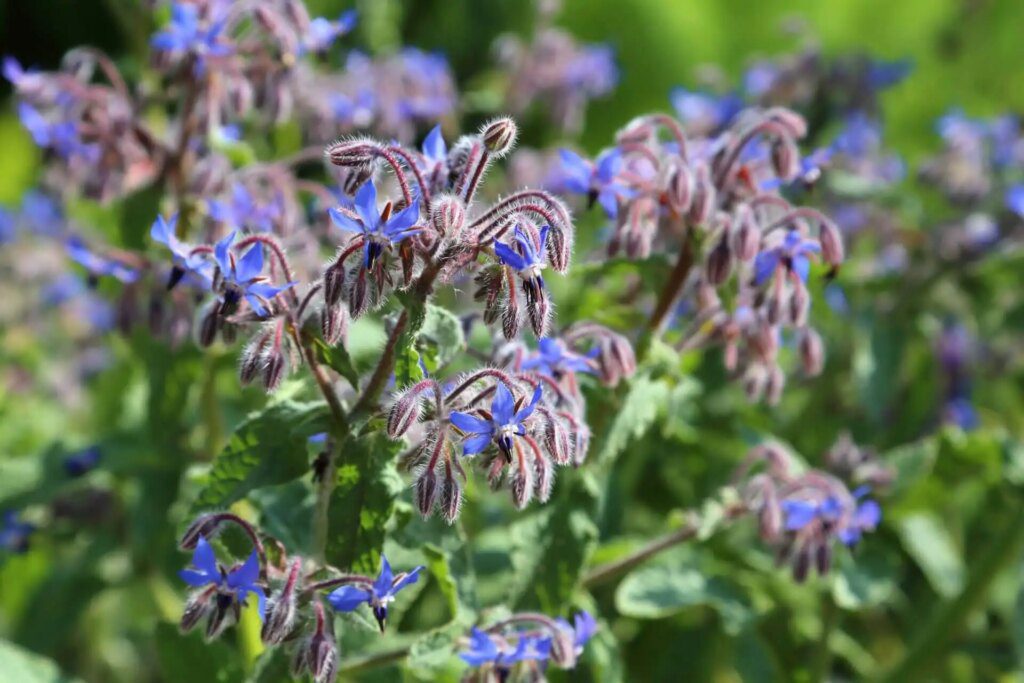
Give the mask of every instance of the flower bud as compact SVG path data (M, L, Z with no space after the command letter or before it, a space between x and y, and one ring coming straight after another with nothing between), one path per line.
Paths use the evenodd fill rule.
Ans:
M740 204L736 208L732 224L731 242L733 251L739 261L747 263L755 259L759 251L761 234L752 209L746 204Z
M269 341L269 335L265 333L257 336L244 348L240 357L239 370L239 378L242 385L248 385L255 379L263 366L264 361L263 356L264 350Z
M833 266L838 266L844 261L844 247L842 237L836 224L829 220L821 222L819 229L819 240L821 248L821 254L824 261Z
M386 429L389 438L396 440L405 434L412 425L420 419L422 406L420 393L415 391L416 387L412 387L413 390L407 391L397 396L390 410Z
M517 127L514 121L508 117L500 117L484 125L481 131L481 137L486 148L491 154L501 157L510 151L515 142L517 134Z
M297 608L296 589L302 562L299 558L292 562L286 582L277 596L271 597L261 632L261 638L264 643L276 645L281 643L290 635L295 623Z
M347 335L349 316L347 309L339 305L333 306L325 306L321 312L321 332L324 340L329 346L334 346L343 341Z
M522 318L521 311L517 297L513 290L508 296L502 311L502 328L504 336L508 340L513 340L518 336L522 323Z
M803 116L789 109L781 107L773 107L766 112L767 118L783 126L789 133L792 138L797 139L801 139L805 137L807 133L807 123Z
M341 299L343 291L345 279L345 272L344 263L338 259L325 270L323 278L323 291L325 303L329 306L336 306Z
M570 262L574 237L571 231L571 226L568 228L558 224L550 226L547 242L547 252L550 265L557 272L563 274L567 272ZM555 200L560 206L562 202ZM563 208L563 212L567 214L567 210Z
M533 478L530 470L517 469L510 478L510 490L513 503L518 510L524 509L529 503L532 498L533 492Z
M415 486L415 498L417 509L424 518L429 517L434 507L437 497L437 477L434 469L427 469L416 479Z
M798 346L799 354L803 371L806 376L811 377L819 375L823 369L824 361L824 347L820 335L814 330L810 328L806 328L801 333Z
M353 281L351 286L349 298L349 311L352 318L355 319L359 317L368 310L369 306L368 290L367 285L367 272L365 268L360 268L356 277Z
M211 605L209 593L205 592L201 592L193 595L189 598L185 605L181 619L179 623L179 628L182 633L186 633L192 630L204 616L208 614Z
M678 165L671 171L666 188L666 200L669 207L673 212L679 215L685 215L689 209L693 200L694 190L694 176L687 165Z
M222 593L215 593L211 603L212 607L207 624L205 635L206 641L211 641L220 636L227 627L236 621L239 615L239 607L235 602L233 595Z
M376 141L366 138L357 138L335 142L326 148L325 153L333 165L344 167L367 167L373 162L378 146Z
M545 447L552 455L556 463L560 465L568 464L572 458L572 448L568 432L561 421L552 417L546 421L544 434L545 442Z
M196 547L201 536L208 540L214 537L219 529L221 519L219 513L207 513L199 516L191 523L184 533L178 544L179 548L184 551L194 550Z
M457 480L453 475L449 468L446 467L446 475L442 485L440 499L440 510L442 517L446 523L451 524L458 518L462 502L462 490Z
M265 356L265 363L263 367L263 381L264 387L267 392L273 392L279 387L286 373L287 365L286 359L280 349L270 349Z
M765 499L761 507L759 514L759 529L762 539L769 541L773 541L779 537L783 527L783 516L781 507L778 502L776 493L773 486L765 492Z
M715 246L708 254L705 264L705 278L711 284L717 286L721 285L727 281L731 273L732 265L732 255L727 238L724 234Z
M534 470L533 474L534 492L537 498L542 504L549 500L552 489L554 477L554 468L550 460L544 456L534 457Z
M712 180L709 167L705 164L701 164L696 169L693 198L689 208L688 219L691 224L698 225L705 224L712 214L716 200L716 189Z
M743 377L743 385L747 400L753 403L759 401L763 395L767 381L767 373L764 367L759 364L752 364L746 370Z
M541 284L534 283L532 288L528 289L527 304L526 308L531 328L538 339L545 338L550 317L550 301L546 288ZM529 287L531 283L523 283Z
M198 336L198 343L200 347L206 348L212 345L215 341L219 326L219 319L216 306L211 306L202 317L200 322Z
M440 236L446 237L451 240L458 240L465 225L466 216L464 203L456 195L446 194L437 198L433 203L431 209L431 223Z
M800 169L799 150L791 138L784 137L775 141L771 148L771 159L774 170L781 180L788 182L794 179L799 173Z
M777 365L773 365L768 374L765 386L765 400L770 405L776 405L780 401L785 384L785 376L781 368Z

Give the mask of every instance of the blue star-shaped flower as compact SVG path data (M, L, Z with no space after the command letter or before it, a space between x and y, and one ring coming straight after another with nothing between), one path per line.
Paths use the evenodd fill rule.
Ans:
M192 254L190 246L177 239L176 230L178 217L176 213L169 220L159 214L151 228L150 236L153 240L166 246L171 252L174 265L168 285L168 289L172 288L187 274L196 279L197 283L207 289L211 284L211 274L212 264L200 254Z
M303 50L311 52L325 52L339 38L349 33L355 27L357 16L357 10L349 10L341 14L338 19L333 21L323 17L318 17L312 20L303 41Z
M475 667L492 664L499 669L507 669L520 661L545 661L549 658L551 649L551 639L543 636L535 636L519 635L514 650L507 647L500 647L491 636L477 627L472 627L468 649L459 653L459 657L469 665Z
M395 600L397 593L407 586L417 581L419 574L425 567L419 566L408 572L395 576L387 559L382 554L380 574L369 588L352 585L341 586L328 595L328 600L335 610L343 612L351 612L365 603L370 606L382 632L384 631L386 624L388 605Z
M165 29L153 35L149 43L155 50L169 52L190 53L195 56L195 69L197 76L205 73L207 57L222 57L231 54L233 48L219 41L226 22L225 18L215 20L206 28L200 27L199 8L195 5L175 2L172 6L171 22Z
M778 267L784 266L796 273L801 280L806 282L810 266L809 255L820 252L820 245L813 241L802 238L799 232L795 230L790 230L784 239L782 244L757 254L754 265L755 275L755 284L760 285L765 283L775 272Z
M37 110L25 102L21 102L18 107L19 120L39 147L52 149L62 158L67 160L75 157L79 157L89 162L97 162L99 157L99 149L96 145L83 143L79 136L77 127L73 122L67 121L50 122Z
M88 249L82 240L76 237L70 237L65 244L66 253L72 260L86 268L91 278L97 278L101 276L111 276L125 283L135 282L138 278L138 272L119 262L94 253Z
M1007 188L1004 198L1006 207L1020 218L1024 218L1024 184L1017 184Z
M559 150L563 173L562 184L567 191L588 196L588 200L591 206L595 200L600 204L609 218L617 217L619 198L628 199L635 195L634 191L616 180L622 164L621 152L617 149L606 150L592 163L574 152L564 148Z
M842 520L847 509L842 502L834 496L830 496L821 501L798 499L785 499L781 504L785 517L785 530L790 531L798 531L819 520L824 529L845 545L851 546L859 542L864 532L875 529L881 518L881 508L875 500L866 500L858 502L847 520ZM857 502L869 492L868 487L860 487L852 493Z
M516 271L523 280L528 301L532 303L541 297L545 285L541 272L544 266L544 255L550 226L545 226L541 228L539 237L540 245L535 244L531 236L517 226L514 231L514 246L507 245L501 242L494 242L494 250L500 262Z
M261 572L257 554L254 549L248 559L240 566L227 573L218 565L213 548L204 537L200 536L193 554L192 564L195 569L179 570L179 577L192 587L202 587L208 585L216 586L220 593L228 596L239 605L244 605L250 593L256 595L258 612L261 622L264 618L266 606L266 596L262 587L257 584Z
M364 183L357 192L354 199L354 208L359 218L355 219L335 208L329 209L329 214L335 225L343 231L362 235L364 239L365 262L366 268L372 268L385 249L423 231L413 228L419 218L420 210L418 201L384 220L377 206L377 191L372 179Z
M744 106L742 99L734 93L718 96L711 94L691 91L681 87L671 90L670 97L672 104L680 118L683 122L697 126L711 132L717 131L729 124Z
M588 642L593 638L597 631L597 623L595 617L585 610L575 614L572 626L565 619L557 619L558 623L565 629L573 634L574 649L576 656L580 655Z
M496 386L490 414L484 419L460 412L452 412L450 416L451 424L472 437L463 443L463 455L472 455L480 453L494 440L507 461L511 462L514 437L525 435L526 431L523 423L533 412L542 395L542 389L539 384L528 404L517 410L514 397L510 391L504 384L499 382Z
M588 361L598 355L599 350L595 348L591 352L584 356L569 350L561 340L552 338L544 338L539 341L537 352L524 359L520 365L521 370L534 370L539 373L557 379L568 373L594 373L596 368Z
M262 273L264 263L263 244L255 243L237 262L229 250L238 232L234 231L225 238L216 244L214 250L215 259L220 269L226 288L222 298L227 312L233 311L242 297L246 299L255 314L259 316L266 315L267 311L263 304L296 284L292 282L279 286L268 284Z

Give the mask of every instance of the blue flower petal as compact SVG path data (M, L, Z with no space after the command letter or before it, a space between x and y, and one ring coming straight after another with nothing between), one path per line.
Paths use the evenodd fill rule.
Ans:
M354 610L364 603L368 603L371 598L371 594L367 591L349 585L340 587L329 594L328 601L336 611L349 612Z

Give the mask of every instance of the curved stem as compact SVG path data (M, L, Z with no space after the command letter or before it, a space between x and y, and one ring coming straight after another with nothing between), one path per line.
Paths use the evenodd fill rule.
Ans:
M696 537L699 526L697 517L695 515L681 527L654 540L622 558L598 566L586 573L582 582L584 586L589 588L612 581L622 576L661 552Z
M647 324L644 336L649 337L659 334L669 312L679 296L688 278L690 271L694 264L693 241L693 231L687 226L684 230L683 239L675 266L660 294L654 310ZM639 350L643 354L647 344L642 344Z

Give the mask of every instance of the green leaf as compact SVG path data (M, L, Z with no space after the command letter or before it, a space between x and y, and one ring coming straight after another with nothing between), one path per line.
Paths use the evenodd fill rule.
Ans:
M555 498L535 515L512 526L510 536L513 547L511 555L514 574L510 603L520 607L536 607L550 614L562 614L569 604L597 542L598 530L594 522L598 506L598 487L590 471L568 472L558 483Z
M3 680L21 683L74 683L80 679L65 676L53 661L22 648L8 641L0 639L0 669L3 673Z
M385 535L385 527L394 509L396 499L405 487L395 468L395 457L402 447L400 443L391 441L381 431L348 439L342 446L341 457L337 470L336 483L330 500L327 552L328 562L340 568L375 575L379 568L379 558Z
M206 643L201 635L201 628L187 634L181 634L174 625L167 623L159 623L156 628L154 636L161 680L167 683L194 683L198 681L208 681L222 683L231 683L242 680L243 675L238 654L222 640Z
M334 346L328 346L322 339L315 339L315 345L319 360L333 369L346 379L355 390L359 391L359 374L349 353L342 342Z
M913 557L933 588L939 595L949 598L956 596L963 586L966 572L963 559L950 534L935 515L928 513L919 513L900 519L897 525L897 529L907 553Z
M428 632L412 643L405 666L407 672L415 679L425 681L458 681L466 666L457 656L457 641L466 633L466 628L463 624L453 623Z
M452 361L465 347L465 339L462 324L458 317L446 309L435 305L428 305L426 309L426 315L418 337L420 345L426 344L433 348L433 359L439 367Z
M242 498L252 490L262 487L283 484L302 476L309 468L306 446L306 438L324 429L325 406L321 403L299 403L291 401L282 401L250 416L235 430L225 448L215 459L205 486L199 493L193 506L194 511L215 507L224 507Z
M722 618L725 631L737 634L754 616L739 590L718 577L709 577L704 569L693 560L669 565L652 565L641 567L628 574L616 590L615 599L616 608L622 615L640 619L660 619L696 606L708 606L717 611Z
M606 462L613 459L626 448L631 441L641 438L655 423L669 401L670 391L668 386L664 381L654 380L644 375L638 375L633 381L625 398L607 433L602 440L603 446L598 456L599 462Z
M425 375L421 362L432 372L452 361L465 347L465 339L461 323L457 317L446 309L432 305L423 306L414 302L409 309L410 320L404 333L400 336L396 349L395 384L399 387L404 387L424 379Z

